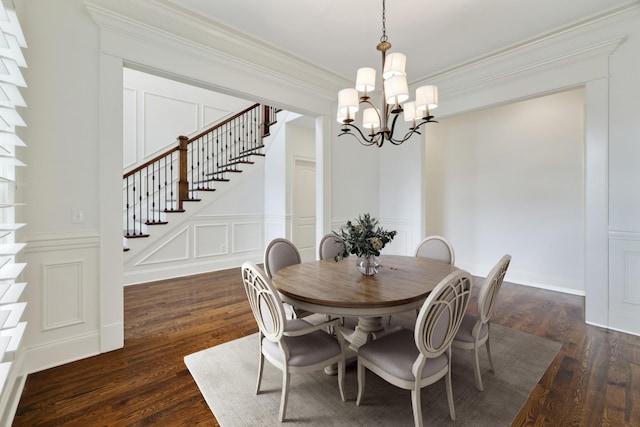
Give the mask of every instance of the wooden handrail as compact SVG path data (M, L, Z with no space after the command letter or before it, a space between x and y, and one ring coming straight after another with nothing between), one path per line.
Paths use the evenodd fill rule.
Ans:
M159 155L139 166L123 175L123 179L125 179L130 176L142 170L163 158L171 154L179 149L179 145Z
M253 109L258 107L261 104L257 103L234 115L235 116L230 117L206 130L195 136L188 138L188 144L202 137L211 132L217 128L229 123L234 120L247 113Z

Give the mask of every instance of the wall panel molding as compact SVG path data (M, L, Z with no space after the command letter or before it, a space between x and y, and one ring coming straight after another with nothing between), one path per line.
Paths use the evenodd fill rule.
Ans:
M638 322L638 313L640 313L640 233L634 232L609 232L609 251L610 255L609 264L610 268L609 273L609 324L611 328L635 334L640 336L640 326Z
M36 267L25 272L30 285L25 290L25 296L29 302L29 326L25 338L25 345L27 349L27 371L31 373L94 355L100 353L100 315L97 309L99 296L99 260L101 236L93 232L79 232L77 233L53 233L31 234L24 252L28 263Z
M193 226L194 241L193 246L194 254L194 258L199 258L225 255L229 253L229 223L213 223L211 224L197 224Z
M142 248L137 250L133 257L125 262L124 285L130 285L169 278L185 276L223 269L238 267L245 261L261 263L264 249L264 215L251 213L214 215L205 213L191 216L182 221L176 221L175 227L165 231L161 225L157 227L155 243L146 250ZM171 249L172 242L179 234L178 245ZM166 248L164 252L157 253L157 248ZM175 256L177 248L179 248L180 256ZM167 255L174 254L173 258Z
M84 275L83 271L84 260L41 264L42 270L42 330L46 331L80 324L85 322L83 300Z
M183 227L166 236L163 242L158 245L135 264L137 266L142 266L152 264L160 264L170 262L175 262L188 260L190 258L189 239L189 227Z
M262 221L247 222L233 222L231 225L231 231L232 253L237 254L259 251L263 248L262 244L263 238Z
M100 235L95 233L61 233L59 234L32 234L27 239L28 244L25 250L25 253L45 252L63 250L78 249L82 249L94 247L98 247L100 243Z

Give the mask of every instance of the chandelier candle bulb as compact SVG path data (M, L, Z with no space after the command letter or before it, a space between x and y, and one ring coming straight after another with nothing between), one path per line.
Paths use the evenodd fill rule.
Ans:
M355 113L359 110L359 106L358 91L354 88L347 88L339 91L338 102L338 112L346 114L348 116Z
M416 109L418 112L423 111L427 111L437 108L438 104L438 91L437 86L431 85L426 85L428 86L423 86L416 89Z
M371 133L373 134L375 130L380 127L380 116L378 110L375 108L366 108L363 113L363 127L367 129L371 129Z
M406 56L402 53L397 52L393 52L386 56L384 62L383 77L385 80L395 76L406 76L405 67L406 69Z
M365 97L371 92L375 90L375 86L376 70L370 67L362 67L357 70L356 83L356 88L359 92L363 92Z
M415 127L415 120L417 116L416 112L415 103L414 101L410 101L412 102L408 102L403 105L404 115L404 121L409 122L413 121Z
M389 78L384 81L384 87L387 103L397 105L406 101L409 97L409 92L406 77L401 75L396 75Z

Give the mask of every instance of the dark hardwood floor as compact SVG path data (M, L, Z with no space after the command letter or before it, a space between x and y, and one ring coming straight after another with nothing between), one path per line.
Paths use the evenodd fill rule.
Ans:
M183 362L186 355L257 331L241 282L239 268L212 273L125 287L125 345L122 349L29 375L14 421L14 426L62 425L67 426L125 426L148 425L173 426L216 426L215 420ZM495 323L561 342L562 348L518 415L513 426L640 426L640 338L584 324L583 298L506 283L502 287L494 318Z

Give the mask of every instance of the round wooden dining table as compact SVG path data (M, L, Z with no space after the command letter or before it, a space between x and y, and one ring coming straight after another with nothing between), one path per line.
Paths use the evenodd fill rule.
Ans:
M273 276L272 281L284 301L296 307L310 312L345 317L358 317L358 323L354 331L342 332L354 351L368 341L385 332L382 317L418 308L440 281L452 272L458 270L454 266L438 261L410 256L381 255L379 272L373 276L364 276L358 270L353 256L337 261L330 259L295 264L277 271Z

